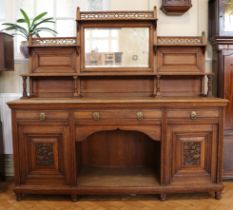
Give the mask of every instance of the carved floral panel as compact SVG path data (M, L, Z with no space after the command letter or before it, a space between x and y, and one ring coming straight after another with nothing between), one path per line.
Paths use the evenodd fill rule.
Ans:
M53 166L54 164L54 157L53 144L49 143L38 143L35 145L36 159L36 165L39 166L47 166L45 167Z
M201 159L201 142L184 142L183 149L183 153L184 157L183 158L183 165L186 166L191 166L200 165Z

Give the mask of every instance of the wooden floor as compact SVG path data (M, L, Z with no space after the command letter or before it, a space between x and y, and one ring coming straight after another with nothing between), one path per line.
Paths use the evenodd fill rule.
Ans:
M225 188L222 199L218 201L212 198L211 195L205 194L191 194L169 195L167 201L160 201L157 197L153 196L113 196L82 196L78 202L72 202L69 196L37 196L33 195L27 196L22 201L18 202L15 200L15 196L12 190L13 186L13 183L8 181L9 182L4 183L1 189L0 196L0 210L76 210L74 209L81 210L233 210L233 182L225 182Z

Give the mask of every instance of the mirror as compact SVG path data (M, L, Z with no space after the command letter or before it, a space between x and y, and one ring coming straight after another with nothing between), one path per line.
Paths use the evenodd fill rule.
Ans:
M123 27L121 28L85 28L84 32L85 46L85 68L145 68L149 68L149 28L145 27Z

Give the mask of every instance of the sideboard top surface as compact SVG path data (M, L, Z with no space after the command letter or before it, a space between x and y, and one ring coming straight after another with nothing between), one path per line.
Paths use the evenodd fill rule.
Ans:
M127 106L140 104L144 104L156 106L186 106L184 105L190 106L190 104L195 107L196 106L226 106L228 100L224 99L208 97L167 97L153 98L149 97L147 98L133 98L129 99L123 98L110 98L106 99L94 98L83 98L79 99L67 98L61 98L57 99L53 98L49 99L48 98L44 99L36 98L26 99L22 99L9 102L8 103L8 104L11 108L19 106L30 105L44 105L48 107L48 109L50 105L64 105L76 106L83 105L95 105L95 104L99 105L103 104L104 105L111 105L111 104Z

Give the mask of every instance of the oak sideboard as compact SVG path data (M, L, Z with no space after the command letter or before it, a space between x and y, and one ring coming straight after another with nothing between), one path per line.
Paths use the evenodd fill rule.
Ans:
M163 201L168 193L204 192L213 192L216 199L220 199L223 188L222 173L223 115L227 100L212 97L212 73L206 73L204 68L206 39L204 35L197 37L157 37L157 21L156 8L152 11L130 11L80 12L78 7L77 12L77 37L51 38L33 38L29 40L30 53L29 72L22 75L23 83L23 98L8 103L12 111L13 135L15 170L15 191L18 201L25 194L68 194L76 201L79 195L92 194L158 194Z

